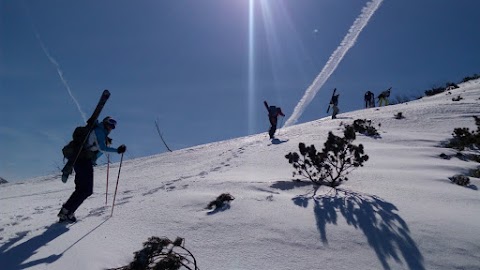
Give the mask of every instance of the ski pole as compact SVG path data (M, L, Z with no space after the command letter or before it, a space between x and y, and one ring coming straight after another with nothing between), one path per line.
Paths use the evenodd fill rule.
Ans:
M279 130L278 134L280 134L280 130L282 129L284 117L285 116L281 116L281 122L279 126Z
M106 192L105 197L106 195L105 205L107 205L108 192L109 176L109 165L110 163L109 154L107 154L107 166L106 187Z
M115 206L115 202L118 186L120 175L121 168L123 160L123 158L124 154L122 153L120 162L119 166L119 170L118 173L116 186L114 194L113 202L112 206L111 217L113 216L114 206Z

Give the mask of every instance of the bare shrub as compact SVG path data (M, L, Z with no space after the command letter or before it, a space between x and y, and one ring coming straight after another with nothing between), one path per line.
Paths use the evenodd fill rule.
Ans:
M285 156L295 169L293 176L300 175L308 178L313 182L321 185L325 184L331 187L337 187L344 181L348 180L347 175L354 169L364 165L362 164L368 160L368 155L364 154L363 144L355 145L351 144L356 138L355 131L353 126L347 125L344 130L344 137L335 136L332 132L328 132L328 137L321 152L317 152L315 145L307 146L303 143L299 143L300 156L297 152L290 152Z
M193 254L184 247L184 239L179 237L178 237L173 241L167 238L162 238L151 236L148 241L143 243L143 249L134 253L135 254L134 259L129 265L118 268L108 269L111 270L178 270L182 267L191 270L198 270L197 264Z
M454 176L449 178L451 182L452 182L458 185L462 186L466 186L470 184L470 178L468 176L460 175L456 175Z

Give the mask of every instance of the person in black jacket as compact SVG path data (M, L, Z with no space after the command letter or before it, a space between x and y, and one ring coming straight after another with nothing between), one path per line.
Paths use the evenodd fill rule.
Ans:
M370 108L375 107L375 100L374 95L371 91L367 91L364 96L365 106L365 108Z
M339 94L335 95L332 96L329 106L330 105L332 108L332 119L336 119L336 115L337 115L339 111L338 104L338 100Z
M274 139L274 135L276 131L277 127L278 117L279 115L284 116L285 116L280 107L273 106L269 106L267 102L265 101L264 100L264 104L268 112L268 115L271 126L269 130L269 133L270 139Z

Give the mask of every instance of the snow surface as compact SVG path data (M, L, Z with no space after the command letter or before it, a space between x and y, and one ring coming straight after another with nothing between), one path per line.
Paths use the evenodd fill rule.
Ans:
M480 269L480 179L471 178L471 185L463 187L451 183L447 178L480 166L472 161L463 161L455 157L447 160L438 157L442 153L452 156L457 152L440 146L451 137L454 127L476 128L472 116L480 114L480 80L463 83L459 89L399 105L342 113L334 120L327 118L278 130L279 143L272 145L266 133L208 144L154 156L126 161L122 165L114 215L110 218L111 206L119 164L111 164L107 207L105 203L106 167L96 167L95 172L95 193L81 205L76 214L79 220L76 224L65 226L56 223L58 210L74 189L73 179L65 184L56 176L45 176L21 183L8 183L0 186L0 269L103 269L128 265L134 254L150 236L165 236L173 240L177 236L185 238L185 247L193 253L200 269L274 269L278 270L345 269ZM314 186L308 181L292 181L293 168L284 157L288 152L298 151L298 142L314 144L321 149L329 131L340 132L340 122L349 123L356 119L371 119L381 134L377 139L359 135L355 143L362 143L370 158L363 167L353 171L337 193L325 187L319 189L313 199ZM208 203L226 191L235 197L230 206L218 211L204 210ZM393 119L397 112L402 112L405 119ZM464 98L460 101L451 101L459 95Z

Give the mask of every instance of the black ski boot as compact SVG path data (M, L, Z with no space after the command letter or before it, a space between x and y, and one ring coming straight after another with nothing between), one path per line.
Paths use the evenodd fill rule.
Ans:
M74 213L70 213L70 211L63 207L62 208L58 214L57 216L59 217L59 223L67 222L69 223L73 223L77 221L76 217L75 217Z

